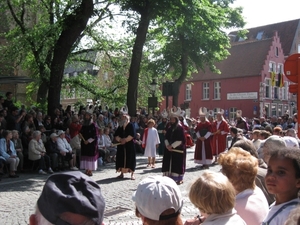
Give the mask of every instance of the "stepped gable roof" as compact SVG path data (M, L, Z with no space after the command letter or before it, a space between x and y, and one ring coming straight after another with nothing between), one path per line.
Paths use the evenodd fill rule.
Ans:
M294 39L297 35L296 34L297 31L299 26L300 19L295 19L297 20L292 20L278 23L261 26L260 27L250 28L246 29L250 32L245 36L247 36L247 40L241 42L243 42L252 41L261 39L261 40L270 38L274 36L275 31L277 31L280 38L281 44L283 50L284 56L286 56L290 55ZM229 36L234 36L237 34L237 30L233 32L229 33ZM233 42L237 42L239 41L239 37L237 35L233 40Z
M217 74L210 71L207 67L204 72L200 70L199 73L192 75L192 79L189 81L210 80L216 79L231 78L242 77L259 76L262 70L265 63L266 58L270 50L274 38L265 39L265 40L249 42L240 42L232 45L231 49L229 49L230 54L227 59L224 60L215 64L217 68L221 71L221 74Z

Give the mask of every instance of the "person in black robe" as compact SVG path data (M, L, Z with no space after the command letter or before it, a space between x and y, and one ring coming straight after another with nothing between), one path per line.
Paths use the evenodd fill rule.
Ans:
M171 178L178 184L183 183L183 177L185 172L186 166L186 150L185 143L186 141L183 127L179 125L179 120L177 114L171 114L170 121L170 126L168 126L165 137L165 148L163 158L162 171L164 176L167 176Z
M136 154L133 137L134 139L134 128L132 124L131 122L130 124L130 119L129 115L125 114L123 114L122 118L116 131L114 135L115 136L115 140L119 143L117 147L116 160L116 171L122 173L117 177L120 178L124 178L124 173L131 173L131 180L135 180L134 174L136 165Z

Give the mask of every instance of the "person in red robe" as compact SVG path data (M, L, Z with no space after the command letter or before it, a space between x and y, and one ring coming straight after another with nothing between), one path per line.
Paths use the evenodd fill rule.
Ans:
M212 126L213 126L213 145L212 143L213 151L213 155L216 155L215 162L217 162L217 158L220 153L224 152L227 147L227 136L229 132L229 126L223 116L223 109L216 114L216 122L215 120Z
M206 114L207 110L205 109L200 108L199 113L200 117L200 121L195 129L196 134L197 138L195 151L194 156L194 162L198 164L202 164L201 168L204 169L208 169L210 164L211 165L213 161L211 136L212 132L212 126L210 122L206 119Z
M190 134L190 128L183 115L182 115L180 116L179 117L179 124L183 127L184 131L184 133L186 141L186 148L189 148L194 146L194 143L192 138Z

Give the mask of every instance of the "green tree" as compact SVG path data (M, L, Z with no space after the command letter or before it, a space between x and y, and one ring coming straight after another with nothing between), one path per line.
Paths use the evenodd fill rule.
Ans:
M35 0L29 2L24 0L18 1L7 0L0 3L2 12L6 13L11 19L9 23L11 27L10 32L6 33L5 36L9 44L9 48L2 47L1 52L13 58L21 67L29 70L38 81L38 91L37 98L38 102L48 102L48 113L52 113L53 109L59 105L60 99L61 88L65 63L71 52L80 50L78 47L83 37L87 34L105 17L111 16L108 7L111 3L107 0L96 4L103 4L101 8L94 7L93 0L88 0L74 1L68 0L63 1L51 0L39 1ZM88 26L88 21L93 16L95 17Z
M157 37L158 43L161 47L155 54L153 65L155 66L155 70L161 70L170 75L174 81L173 105L178 106L178 97L181 84L193 73L199 70L204 70L209 69L220 74L220 71L215 67L214 63L224 59L228 56L230 45L229 39L224 29L235 27L243 27L245 23L241 15L243 9L239 8L232 8L228 5L234 1L229 0L215 1L204 1L194 0L192 1L187 1L173 2L170 10L166 11L163 17L158 18L157 22L158 26L152 33Z

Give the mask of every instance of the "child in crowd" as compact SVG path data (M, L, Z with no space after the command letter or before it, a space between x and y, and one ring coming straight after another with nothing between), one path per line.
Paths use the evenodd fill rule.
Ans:
M300 152L298 148L289 148L281 148L280 150L272 151L268 163L268 171L265 180L266 185L269 192L275 195L276 202L271 206L269 213L262 223L265 225L280 225L284 224L289 217L290 212L297 207L300 202L298 196L300 188Z
M235 202L235 190L233 186L226 176L223 175L223 174L210 171L205 171L192 185L189 193L189 197L192 203L201 211L202 217L198 216L193 219L186 221L184 225L196 225L200 224L207 225L228 225L226 224L244 225L246 224L244 220L239 216L234 208Z

